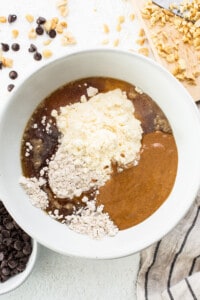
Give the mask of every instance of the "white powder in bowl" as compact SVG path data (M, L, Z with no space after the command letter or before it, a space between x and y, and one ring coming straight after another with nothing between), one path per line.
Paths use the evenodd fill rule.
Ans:
M141 146L142 130L139 120L134 117L134 107L132 103L120 89L117 89L106 93L100 93L90 98L87 102L77 103L60 108L60 113L54 110L52 114L56 119L58 130L63 134L58 150L49 164L48 176L51 189L59 198L74 198L74 196L79 196L84 192L89 190L93 187L98 188L103 185L109 179L112 172L112 164L117 164L120 170L132 165L136 165L139 158L138 154Z

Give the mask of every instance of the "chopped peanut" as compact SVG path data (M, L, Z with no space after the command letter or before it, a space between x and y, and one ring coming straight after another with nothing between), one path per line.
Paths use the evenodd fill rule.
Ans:
M31 23L35 20L34 19L33 15L29 14L28 13L25 17L28 22Z

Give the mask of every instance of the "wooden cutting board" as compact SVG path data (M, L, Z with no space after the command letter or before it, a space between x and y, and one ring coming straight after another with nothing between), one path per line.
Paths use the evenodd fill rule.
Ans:
M200 50L196 50L193 45L190 45L182 41L183 36L175 27L171 22L167 23L163 26L158 24L151 26L150 20L142 17L141 11L144 7L146 0L142 0L138 1L136 0L132 0L135 11L141 23L141 27L144 29L146 36L148 40L156 61L160 63L172 73L177 66L177 62L167 62L166 58L161 57L158 52L155 41L155 37L158 38L161 36L165 39L166 36L166 44L169 46L177 45L178 40L178 57L185 63L187 74L192 74L196 71L199 72L195 80L195 84L188 83L187 80L180 81L188 91L191 95L195 102L200 100ZM176 16L171 18L180 18Z

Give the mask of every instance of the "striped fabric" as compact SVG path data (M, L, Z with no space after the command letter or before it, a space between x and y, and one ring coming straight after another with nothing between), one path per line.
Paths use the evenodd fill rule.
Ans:
M137 280L137 300L200 300L200 192L196 198L195 203L183 220L178 224L176 228L160 241L147 249L141 252L141 256L140 267Z

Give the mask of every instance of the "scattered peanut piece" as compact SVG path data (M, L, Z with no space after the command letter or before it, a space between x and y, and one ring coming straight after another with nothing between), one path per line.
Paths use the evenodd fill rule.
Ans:
M7 22L7 18L4 16L0 16L0 23L6 23Z
M49 58L53 55L52 51L48 49L44 49L42 52L43 57L45 58Z
M109 41L108 39L104 39L102 42L102 45L106 45L110 42Z
M47 46L48 45L53 41L49 39L47 41L46 39L43 43L43 45Z
M130 14L129 19L130 17L130 19L132 22L135 18L135 14Z
M110 32L109 28L107 24L103 24L103 29L104 33L109 33Z
M146 56L149 56L149 49L145 47L143 47L139 49L138 52L138 53L142 54Z
M68 6L68 1L66 0L59 0L57 3L57 7L59 11L61 16L66 17L68 14L68 8L67 4Z
M13 60L9 58L1 57L1 60L4 67L6 67L11 68L13 65Z
M29 31L28 35L29 39L36 39L37 35L34 28L33 28Z
M145 32L143 28L141 28L139 32L139 37L144 37L145 36Z
M115 47L117 47L119 44L119 39L115 39L117 40L114 40L113 45Z
M76 40L74 36L69 32L65 32L65 34L64 32L61 40L61 44L64 46L76 44Z
M17 29L13 29L12 32L12 36L13 38L17 38L19 34L19 31Z
M118 23L121 24L125 22L125 17L123 16L119 16L118 19Z
M28 22L31 23L35 20L34 19L33 15L29 14L28 13L25 17Z
M143 38L136 40L136 43L141 46L144 45L144 44L146 40L146 38Z
M116 29L119 33L121 30L121 24L119 22L116 27Z

